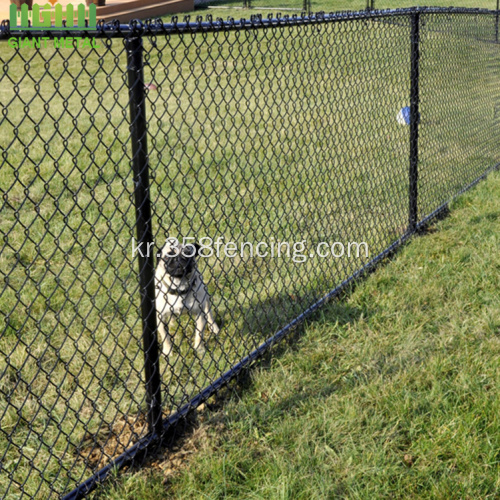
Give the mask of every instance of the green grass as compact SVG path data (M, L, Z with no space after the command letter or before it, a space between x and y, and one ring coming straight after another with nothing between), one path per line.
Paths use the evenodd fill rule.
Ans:
M5 321L0 339L1 449L5 451L0 497L18 498L21 487L32 496L48 497L50 481L58 492L66 489L102 466L142 435L145 405L136 261L131 257L131 241L135 234L124 48L121 40L113 39L110 51L22 50L19 57L1 41L0 102L4 111L1 124L0 230L3 240L0 255L0 311ZM226 240L255 242L261 239L323 241L367 241L371 258L405 233L407 217L408 128L397 125L396 114L409 100L410 29L407 20L396 26L373 21L352 21L328 26L240 32L161 37L145 41L147 82L154 82L159 91L147 95L148 136L152 169L153 229L157 242L168 236L224 236ZM494 105L500 97L497 46L471 37L466 23L456 23L454 31L437 32L443 18L430 17L422 34L421 215L426 215L499 159L497 147L499 127ZM209 258L200 263L223 331L218 339L209 339L207 354L201 359L191 350L192 322L182 321L182 359L161 360L165 414L169 414L363 264L361 260L309 260L306 264L248 257L239 260ZM474 33L491 37L492 17L473 19ZM98 454L88 460L92 447Z
M500 195L500 176L498 172L453 204L451 216L435 225L438 230L412 241L397 256L356 287L351 294L321 310L305 327L298 343L287 346L282 354L268 365L254 369L244 390L234 391L221 410L201 414L208 437L186 465L163 485L164 477L157 467L124 475L95 496L115 500L182 498L252 498L281 499L348 498L495 499L500 495L500 401L497 394L500 381L500 240L500 214L497 200Z
M211 15L215 18L219 17L225 19L231 17L235 19L248 18L252 15L262 13L265 17L270 13L279 13L290 16L301 13L303 6L303 0L251 0L251 9L243 8L243 0L228 0L219 2L212 2L208 1L191 12L185 12L191 16L202 16ZM445 0L374 0L375 9L394 9L418 6L455 7L482 8L492 10L496 10L496 0L456 0L452 2ZM367 5L366 0L311 0L311 12L330 12L350 10L355 11L364 10ZM171 16L165 16L163 21L169 21Z

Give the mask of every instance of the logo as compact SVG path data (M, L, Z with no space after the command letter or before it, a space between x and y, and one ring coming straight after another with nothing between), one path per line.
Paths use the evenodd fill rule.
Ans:
M33 4L32 10L30 11L27 4L23 4L19 12L15 4L10 4L10 30L21 30L25 31L34 30L57 30L62 28L65 30L76 30L80 31L85 30L95 29L97 25L96 4L91 4L87 10L85 4L78 4L75 9L72 4L68 4L64 12L62 5L57 4L58 0L50 0L45 5ZM67 21L68 26L64 26L63 21L64 17ZM75 17L77 21L74 27Z

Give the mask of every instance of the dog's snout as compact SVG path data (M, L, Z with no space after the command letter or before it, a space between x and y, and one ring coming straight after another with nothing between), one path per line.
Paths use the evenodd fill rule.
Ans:
M167 256L162 259L165 265L165 268L168 274L176 278L189 277L192 273L195 267L194 264L195 264L193 259L188 259L180 257L175 257L175 258Z

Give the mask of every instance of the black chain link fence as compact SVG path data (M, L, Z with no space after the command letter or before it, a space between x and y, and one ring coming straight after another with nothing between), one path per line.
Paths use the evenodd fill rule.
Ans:
M217 20L101 26L80 36L95 37L97 47L54 47L53 41L75 32L10 32L6 23L1 30L0 119L0 313L0 496L6 499L80 497L117 466L139 462L152 453L179 420L290 331L295 325L443 211L450 199L500 165L500 51L497 12L450 9L411 9L407 10L228 21ZM205 331L204 348L194 349L195 320L183 315L170 325L171 351L156 340L155 294L166 292L193 310L187 298L203 279L220 332ZM198 258L198 281L166 277L161 290L155 289L156 250L147 254L145 246L150 240L160 249L167 237L190 238L211 247L214 256ZM215 241L220 237L239 246L237 253L221 245L217 256ZM46 46L30 47L37 36L48 37ZM366 243L356 251L347 256L349 242Z

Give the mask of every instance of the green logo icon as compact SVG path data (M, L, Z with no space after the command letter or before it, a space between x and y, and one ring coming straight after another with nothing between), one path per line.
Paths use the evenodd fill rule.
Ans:
M30 11L27 4L23 4L19 12L15 4L10 4L10 30L54 30L63 28L66 30L78 30L95 29L97 24L96 11L96 4L91 4L87 10L85 4L78 4L75 9L72 4L68 4L64 12L62 5L57 4L53 10L50 2L44 5L34 4L32 10ZM68 26L64 27L63 22L63 16L68 20ZM73 27L75 16L77 20L76 26ZM57 0L50 0L53 5ZM52 26L52 19L54 19L54 23Z

